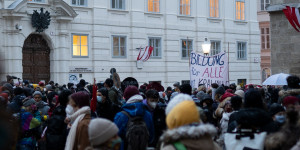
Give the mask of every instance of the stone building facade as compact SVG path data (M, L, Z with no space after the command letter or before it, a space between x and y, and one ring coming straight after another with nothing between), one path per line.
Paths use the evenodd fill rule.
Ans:
M109 77L109 70L114 67L120 75L121 81L127 77L134 77L141 83L152 81L159 81L165 86L170 86L176 81L186 81L190 79L189 68L188 51L192 50L202 52L201 45L207 37L212 44L212 54L224 51L229 52L230 72L230 83L250 83L257 84L261 83L260 52L260 33L257 18L257 2L250 0L231 0L227 1L211 0L90 0L0 0L0 39L0 50L5 68L4 73L14 75L23 79L40 80L53 80L59 83L68 83L70 78L86 79L89 83L95 78L102 81ZM51 20L49 28L39 34L31 23L32 15L34 10L40 11L40 7L51 13ZM143 47L151 44L155 50L150 59L141 66L137 66L138 48Z
M271 64L272 74L275 74L283 72L284 73L294 74L299 76L300 74L300 37L300 33L295 30L290 24L282 10L286 6L297 7L299 8L300 4L300 0L271 0L271 6L267 7L270 14L271 37Z

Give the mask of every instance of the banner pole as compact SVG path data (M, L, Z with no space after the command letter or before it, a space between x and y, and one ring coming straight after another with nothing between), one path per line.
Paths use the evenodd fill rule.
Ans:
M228 81L230 85L230 83L229 70L229 63L230 59L229 54L229 41L228 44Z

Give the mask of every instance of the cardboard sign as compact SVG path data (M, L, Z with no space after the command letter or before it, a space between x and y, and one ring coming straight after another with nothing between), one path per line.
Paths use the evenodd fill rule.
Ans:
M205 56L201 54L193 52L191 53L190 62L190 73L191 79L190 83L193 89L194 88L198 88L198 86L202 84L206 86L208 88L210 88L211 84L216 83L219 85L229 85L228 70L228 59L226 53L224 52L218 54L213 56Z

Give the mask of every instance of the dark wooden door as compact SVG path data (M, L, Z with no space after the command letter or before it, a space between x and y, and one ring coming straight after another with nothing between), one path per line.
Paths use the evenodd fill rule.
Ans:
M50 52L50 48L49 48L47 43L43 37L41 36L43 35L36 34L32 34L25 40L23 48L23 63L22 61L23 69L23 80L29 80L30 82L37 83L42 80L46 80L46 84L50 79L50 55L49 57Z

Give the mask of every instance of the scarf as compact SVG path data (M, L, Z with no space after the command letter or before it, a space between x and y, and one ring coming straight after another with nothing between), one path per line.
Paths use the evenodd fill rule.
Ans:
M68 136L67 139L66 143L65 150L72 150L74 146L76 134L77 127L79 122L83 119L86 114L90 114L91 112L91 110L89 106L86 106L79 109L79 110L72 115L70 116L71 120L75 118L76 117L75 121L73 122L75 123L73 123Z

